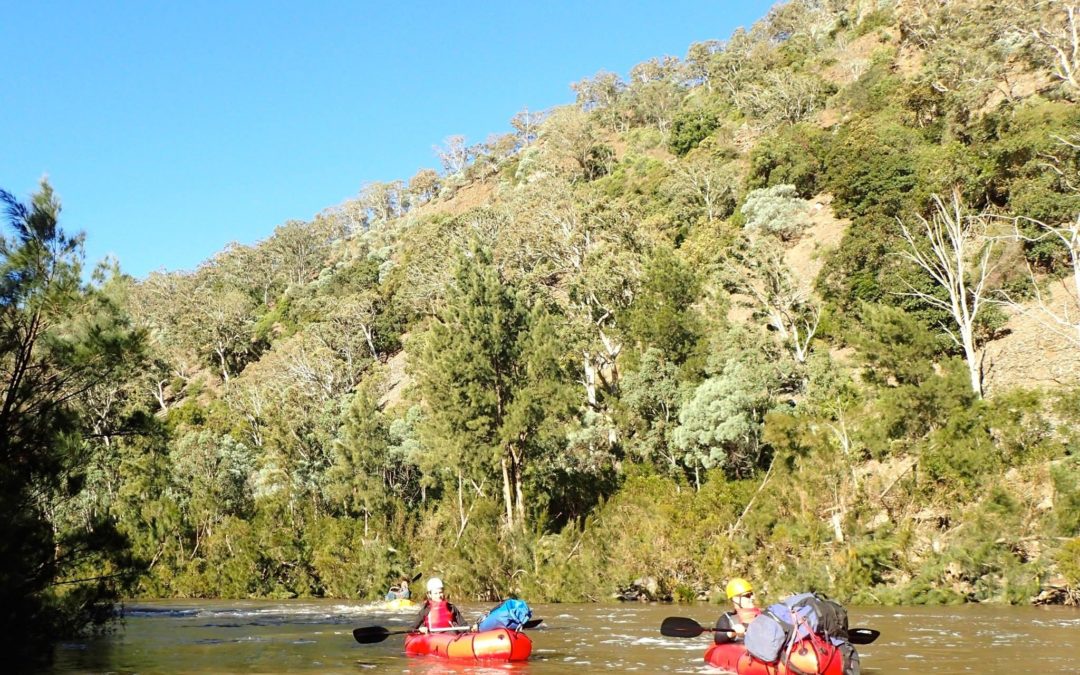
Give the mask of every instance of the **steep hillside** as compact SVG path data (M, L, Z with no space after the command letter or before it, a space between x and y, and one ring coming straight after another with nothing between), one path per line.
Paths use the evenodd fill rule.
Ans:
M573 85L573 104L514 116L513 132L470 147L457 136L440 152L445 168L372 185L309 223L288 223L256 247L229 249L190 275L156 275L131 289L131 310L152 337L154 366L131 384L131 395L163 421L162 441L150 462L140 449L120 441L99 473L101 497L154 564L142 580L145 594L377 596L402 571L438 572L469 598L519 593L536 600L604 599L647 577L661 597L704 597L734 573L759 578L768 594L812 588L867 603L1075 602L1080 591L1079 345L1040 329L1033 311L1060 279L1076 275L1080 194L1080 93L1069 48L1076 8L1068 2L895 0L793 1L779 5L749 31L689 46L686 58L659 57L637 65L626 78L602 71ZM113 497L136 485L160 485L138 509ZM109 483L123 465L144 472Z

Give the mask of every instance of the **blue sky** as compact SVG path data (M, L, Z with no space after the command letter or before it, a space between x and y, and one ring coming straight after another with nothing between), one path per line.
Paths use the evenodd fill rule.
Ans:
M737 26L750 26L774 3L766 0L575 2L390 2L105 1L34 1L7 3L0 15L0 62L4 76L0 104L0 186L26 200L46 173L63 202L62 225L69 231L86 231L88 263L113 254L126 272L141 277L156 269L192 269L234 240L249 245L269 236L277 225L291 219L309 220L319 211L355 195L365 181L407 179L422 167L439 168L432 148L452 134L465 134L471 143L510 129L509 118L524 107L537 110L573 101L569 84L604 69L625 76L633 65L665 53L683 58L690 43L728 37Z

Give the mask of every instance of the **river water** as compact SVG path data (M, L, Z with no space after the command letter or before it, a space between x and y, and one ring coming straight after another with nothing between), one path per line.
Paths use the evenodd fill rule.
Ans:
M544 618L542 626L529 632L535 643L531 660L523 664L453 665L431 657L404 657L402 636L391 636L379 644L359 645L350 635L354 627L377 625L399 630L411 620L412 611L391 612L372 605L334 601L166 601L129 603L124 628L108 637L60 645L51 673L351 673L532 675L581 674L621 671L640 673L719 673L702 662L710 634L689 640L660 636L659 625L666 616L686 616L711 626L721 609L708 605L623 604L615 605L578 604L534 605L534 618ZM1069 608L972 606L900 608L851 607L850 625L878 629L882 634L875 643L859 647L864 674L873 675L897 673L988 673L1036 675L1080 672L1080 610ZM466 618L476 616L491 606L461 603Z

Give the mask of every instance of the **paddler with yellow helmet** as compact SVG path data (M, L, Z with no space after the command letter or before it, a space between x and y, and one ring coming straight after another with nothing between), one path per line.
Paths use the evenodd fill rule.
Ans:
M733 578L727 584L725 590L726 596L733 603L734 611L725 612L718 620L716 626L715 640L717 644L743 639L746 632L747 625L762 612L756 605L753 588L745 578Z

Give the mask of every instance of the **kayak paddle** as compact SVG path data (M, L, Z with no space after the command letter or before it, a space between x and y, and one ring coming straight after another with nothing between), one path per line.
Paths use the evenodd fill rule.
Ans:
M715 628L706 628L693 619L682 617L669 617L664 619L661 626L661 634L670 637L690 638L699 636L704 632L717 632L730 633L734 632ZM869 644L875 641L880 636L880 631L867 628L850 628L848 632L848 641L856 645Z
M380 642L393 635L407 634L417 632L409 629L393 631L381 626L355 628L352 633L355 640L362 644L372 644ZM428 633L447 632L457 632L470 630L470 626L453 626L442 628L430 629ZM530 620L522 625L523 630L537 627L543 622L543 618Z

